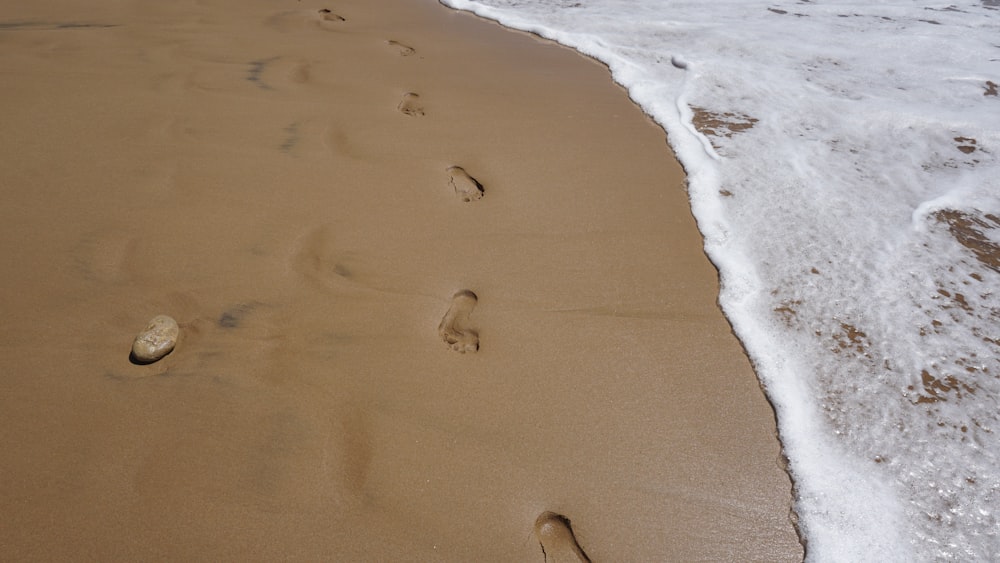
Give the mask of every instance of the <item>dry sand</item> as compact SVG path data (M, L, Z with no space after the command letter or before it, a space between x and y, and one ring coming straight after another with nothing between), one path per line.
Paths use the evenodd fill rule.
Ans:
M797 560L803 556L789 517L792 485L781 467L773 413L716 302L717 282L688 208L683 176L658 129L612 84L605 68L568 50L423 0L99 2L6 2L0 21L0 101L2 105L0 241L4 258L0 337L0 560L136 560L543 561L542 542L574 537L592 561ZM145 366L129 362L132 340L159 313L180 322L181 339L169 356ZM535 519L549 511L569 519L573 532L560 531L558 516L535 530Z

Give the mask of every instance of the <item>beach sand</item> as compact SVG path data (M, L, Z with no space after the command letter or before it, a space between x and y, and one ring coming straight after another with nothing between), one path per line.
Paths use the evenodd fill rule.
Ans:
M573 539L592 561L796 561L803 557L790 517L791 483L783 469L773 412L716 302L718 284L688 206L683 174L658 128L612 83L606 68L564 48L424 0L97 2L6 3L0 24L0 99L3 109L0 241L5 259L0 328L0 559L12 560L544 561L578 556ZM180 323L180 341L166 357L146 365L129 360L134 337L161 313Z

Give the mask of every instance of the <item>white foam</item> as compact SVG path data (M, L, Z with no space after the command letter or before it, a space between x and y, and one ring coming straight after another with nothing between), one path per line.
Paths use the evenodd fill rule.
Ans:
M1000 238L1000 199L1000 97L988 94L1000 84L1000 10L996 0L926 3L905 0L817 2L806 0L718 0L714 2L639 0L441 0L445 4L553 39L605 62L635 101L667 130L672 147L688 173L692 208L723 283L720 303L752 357L777 412L780 431L798 493L796 509L809 544L809 559L820 561L994 560L1000 556L1000 525L994 508L1000 500L1000 270L983 251ZM699 131L693 120L700 110L730 123L729 130Z

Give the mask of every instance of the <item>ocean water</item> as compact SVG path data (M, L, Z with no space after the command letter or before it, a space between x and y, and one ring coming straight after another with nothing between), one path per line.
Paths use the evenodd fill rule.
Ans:
M440 0L444 3L558 41L606 63L634 100L668 132L668 140L688 173L692 208L723 284L720 302L753 361L777 413L780 433L796 488L796 510L810 561L1000 561L1000 108L1000 0L910 1L750 0Z

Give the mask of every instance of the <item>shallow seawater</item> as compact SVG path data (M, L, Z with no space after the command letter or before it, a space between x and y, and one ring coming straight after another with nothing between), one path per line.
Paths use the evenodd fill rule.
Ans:
M716 2L637 0L442 0L445 4L546 36L605 62L633 99L661 124L689 176L692 207L724 286L719 300L748 351L778 415L779 428L796 486L796 508L812 561L993 560L1000 555L1000 287L1000 5L994 0L939 3L909 1L849 2L731 0Z

